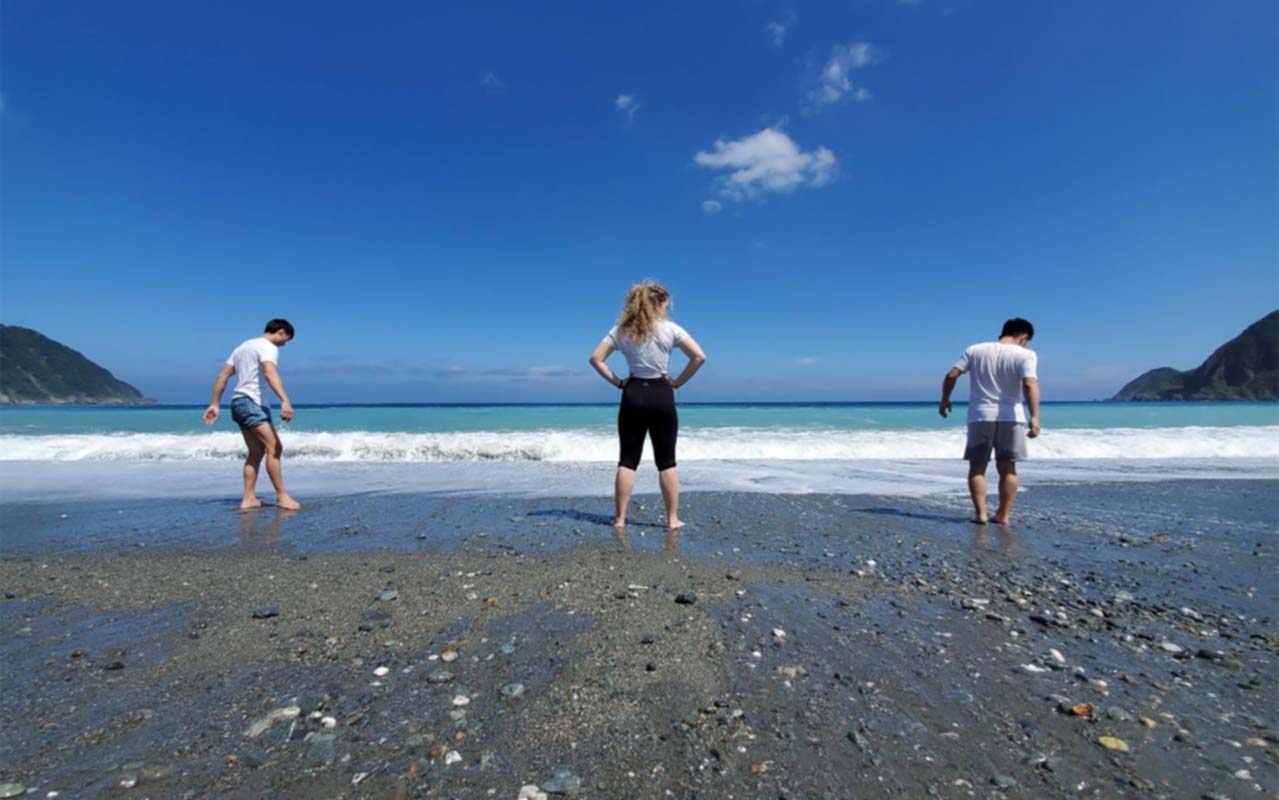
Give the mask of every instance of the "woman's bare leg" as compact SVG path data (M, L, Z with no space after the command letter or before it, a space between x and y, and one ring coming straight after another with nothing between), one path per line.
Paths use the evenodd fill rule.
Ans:
M670 468L659 472L659 484L667 512L668 528L674 530L683 527L685 523L680 520L678 514L680 484L677 466Z
M614 525L617 529L624 527L626 523L626 514L630 499L633 492L636 478L636 471L626 467L618 466L615 481L615 500L616 512Z

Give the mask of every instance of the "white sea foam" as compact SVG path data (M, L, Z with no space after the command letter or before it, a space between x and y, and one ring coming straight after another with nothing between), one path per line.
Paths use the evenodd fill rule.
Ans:
M602 496L613 492L613 464L606 462L473 461L469 462L297 462L287 466L288 487L306 503L309 499L357 493L531 496L535 497ZM965 470L951 459L876 461L769 460L693 461L681 467L681 481L685 492L725 491L779 494L829 493L916 496L943 494L966 496ZM81 461L0 461L0 502L90 499L233 498L239 490L239 469L227 461ZM1023 491L1050 484L1185 479L1279 479L1279 459L1129 459L1037 461L1023 473ZM657 493L657 473L647 464L640 469L637 492ZM264 482L258 488L270 494Z
M617 456L616 434L606 429L418 433L353 431L343 432L284 431L283 436L290 460L326 463L517 462L614 462ZM831 461L956 459L962 452L965 438L961 427L943 430L858 430L758 428L693 428L681 433L679 448L680 461ZM1150 459L1279 459L1279 426L1071 429L1049 430L1031 444L1035 460ZM187 434L148 433L0 436L0 461L204 461L242 458L244 451L243 439L235 432Z

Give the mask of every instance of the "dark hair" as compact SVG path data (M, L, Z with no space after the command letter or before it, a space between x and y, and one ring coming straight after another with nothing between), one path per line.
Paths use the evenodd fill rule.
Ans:
M294 327L287 320L277 318L269 321L265 327L265 333L275 333L281 330L286 332L290 340L294 338Z
M1034 327L1028 320L1021 318L1013 318L1006 321L1003 326L1000 337L1015 337L1025 334L1028 339L1032 339L1034 335Z

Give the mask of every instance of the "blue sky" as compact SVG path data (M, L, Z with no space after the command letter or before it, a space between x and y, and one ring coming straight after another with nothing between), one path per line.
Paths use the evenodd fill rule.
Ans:
M674 291L675 317L701 341L711 359L685 400L929 399L966 343L992 337L1006 316L1025 315L1037 324L1042 382L1048 399L1104 398L1147 367L1189 367L1279 303L1279 12L1273 2L1069 3L868 0L816 3L756 2L608 4L566 3L6 3L3 24L0 124L3 164L0 317L67 342L163 402L201 402L225 353L275 315L291 318L300 335L284 352L281 369L296 401L608 400L616 396L585 365L631 282L654 276Z

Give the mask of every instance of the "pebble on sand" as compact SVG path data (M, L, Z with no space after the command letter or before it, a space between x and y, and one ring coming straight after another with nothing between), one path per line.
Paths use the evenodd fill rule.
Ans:
M534 785L523 785L520 789L518 796L515 800L548 800L548 795L540 790L538 786Z
M264 619L276 617L279 615L280 611L278 607L274 606L264 606L253 609L252 618L257 619Z
M1109 736L1103 736L1098 739L1099 744L1109 750L1121 752L1129 752L1129 746L1124 740Z
M268 730L276 721L297 718L301 712L300 706L287 706L272 710L269 714L250 725L244 735L249 738L255 738Z
M17 783L5 783L0 785L0 798L12 798L20 796L26 793L26 788L23 784Z
M551 794L574 796L581 790L581 778L571 770L566 768L558 768L553 771L552 776L549 780L542 783L540 787L542 791Z

